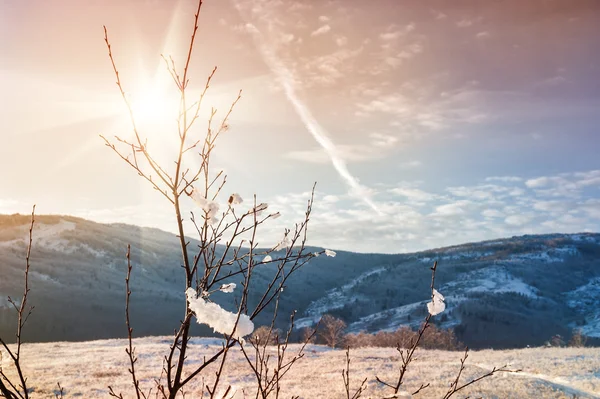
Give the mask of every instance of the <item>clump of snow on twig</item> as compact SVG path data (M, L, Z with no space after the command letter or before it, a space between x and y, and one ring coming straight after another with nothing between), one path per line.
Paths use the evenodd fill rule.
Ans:
M231 283L227 284L223 284L220 288L219 290L222 292L227 293L232 293L236 287L236 284L234 283Z
M205 211L206 215L206 220L211 224L216 224L218 221L217 215L219 211L219 204L215 201L209 200L203 195L195 189L194 189L190 195L191 198Z
M272 257L270 255L266 255L263 259L263 263L267 263L272 261Z
M260 204L255 206L253 209L248 212L248 214L252 214L254 213L256 217L259 217L262 213L262 212L268 208L268 204L264 203L260 203Z
M191 310L195 313L198 324L206 324L212 328L216 332L224 334L230 334L237 339L241 339L245 336L250 335L254 330L254 325L247 314L241 314L236 327L235 324L237 318L237 314L225 310L215 303L208 301L201 297L197 298L195 290L191 287L186 290L186 296Z
M242 197L238 194L236 193L234 193L230 195L228 202L231 205L237 205L242 203L243 201Z
M432 301L426 304L429 312L432 316L434 316L441 313L445 310L444 296L435 289L433 289Z
M291 242L290 238L286 235L281 242L280 242L274 247L274 251L278 251L283 249L288 248L291 246Z
M336 252L332 250L327 249L326 248L324 252L326 256L330 257L334 257L336 256Z

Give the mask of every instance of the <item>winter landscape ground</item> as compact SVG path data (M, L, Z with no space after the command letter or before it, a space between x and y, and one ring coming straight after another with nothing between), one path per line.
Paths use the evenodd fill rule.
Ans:
M559 0L426 2L327 0L136 1L0 0L0 98L0 318L0 399L68 398L209 399L591 398L600 398L600 177L598 143L600 2Z
M519 373L501 374L483 380L464 390L456 397L514 398L600 398L600 351L596 348L528 348L515 350L486 350L470 352L463 378L464 382L487 372L495 366L509 365L513 369L521 369ZM74 343L64 342L28 344L23 347L24 367L37 398L54 398L58 381L64 388L65 397L108 398L108 384L128 398L132 394L130 377L127 372L128 359L125 353L126 340L115 339ZM309 345L304 356L283 380L281 397L288 398L295 394L304 399L321 398L345 398L341 372L345 365L345 352L318 345ZM416 361L411 364L405 386L408 392L418 389L421 383L431 382L431 386L415 397L443 397L460 364L461 352L418 350ZM393 378L398 366L397 352L391 348L367 348L352 351L350 371L351 387L357 388L365 377L368 388L363 398L385 398L386 391L375 381L375 375L385 380ZM148 389L154 386L154 378L159 375L162 364L161 356L166 350L171 337L149 337L135 340L139 359L137 367L142 386ZM254 398L254 378L239 349L232 351L232 361L226 368L226 381L239 391L235 398ZM194 364L194 360L213 353L220 347L218 339L192 339L189 356L190 364ZM196 379L188 388L188 398L200 397L203 379ZM8 376L15 373L8 366ZM209 370L205 375L212 376L213 372ZM299 347L292 345L292 352Z

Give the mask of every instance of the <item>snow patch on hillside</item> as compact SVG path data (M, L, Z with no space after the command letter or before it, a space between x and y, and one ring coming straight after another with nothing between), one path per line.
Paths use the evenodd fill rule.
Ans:
M59 284L60 282L56 279L46 274L33 271L30 271L29 273L31 277L39 280L43 282L51 282L49 283Z
M364 299L352 294L352 289L369 277L373 275L382 273L386 268L380 267L369 271L358 276L358 277L342 286L328 291L325 296L315 301L311 302L305 313L307 316L297 320L295 324L296 329L308 327L316 323L324 314L333 309L338 309L343 307L347 304L354 301Z
M419 317L416 321L409 322L408 319L409 315L416 311L419 306L425 307L424 302L415 303L388 309L361 318L357 321L350 324L347 329L347 332L352 333L357 333L363 331L388 331L392 332L404 325L408 325L412 326L414 324L419 325L422 321Z
M587 284L567 293L567 305L572 308L585 315L586 325L582 326L572 326L575 328L580 329L583 334L592 337L600 337L600 310L598 306L600 295L600 277L596 277Z
M432 263L435 261L449 261L472 260L485 258L494 254L494 252L467 251L449 250L445 252L455 252L452 254L447 254L439 256L434 257L425 257L419 258L419 261L423 263Z
M58 223L52 224L47 224L39 222L34 225L33 236L33 248L39 248L65 254L71 254L83 251L95 257L103 257L107 255L106 251L93 249L90 245L83 243L77 243L61 237L63 232L76 230L77 224L74 222L67 221L61 219ZM28 245L29 241L29 225L23 225L15 228L17 231L17 235L22 237L11 240L0 242L0 247L11 247Z
M517 262L529 262L534 261L548 263L564 262L566 258L580 255L579 251L573 246L563 246L565 247L547 248L542 251L511 255L508 257L508 261Z
M598 237L594 235L587 233L584 233L580 234L574 234L570 235L570 237L573 241L582 242L588 242L595 243L599 242Z
M515 277L504 268L497 266L488 267L461 274L453 281L445 284L440 288L441 292L451 292L456 296L460 297L470 293L478 292L497 293L513 292L518 293L535 298L537 297L537 290L520 279Z

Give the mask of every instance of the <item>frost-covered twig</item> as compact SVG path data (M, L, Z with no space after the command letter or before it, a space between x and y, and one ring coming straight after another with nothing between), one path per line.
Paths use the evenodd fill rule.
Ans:
M139 381L136 376L135 365L138 359L135 353L135 348L133 345L133 341L132 337L133 329L131 326L130 317L130 297L131 293L130 286L130 281L132 268L131 259L131 249L130 245L127 245L126 260L127 258L127 272L125 280L126 290L125 312L128 337L128 346L125 350L128 356L130 363L130 367L128 371L131 375L137 399L145 398L146 399L150 396L151 388L147 395L141 390ZM117 395L111 386L108 386L110 396L123 399L122 394Z
M366 386L367 378L364 379L359 387L351 397L350 380L350 347L348 346L346 350L346 366L344 370L342 370L342 375L347 399L357 399L361 397L362 393L366 390Z
M297 361L304 357L304 351L306 346L311 339L315 332L308 336L296 353L290 357L287 354L291 334L294 328L295 313L291 314L289 328L283 340L275 331L274 327L279 305L281 288L275 302L275 308L271 322L267 330L266 339L258 338L249 340L254 350L254 360L252 360L249 353L243 345L240 345L241 350L256 379L256 398L267 399L273 392L275 395L275 399L279 398L281 387L281 381ZM272 340L273 334L276 348L276 360L268 351L268 347L273 344Z
M443 399L448 399L454 395L457 392L481 380L492 376L497 373L502 372L519 372L522 370L512 370L507 368L508 365L505 365L499 368L494 367L491 371L472 380L462 385L459 385L459 382L461 375L465 368L465 363L468 357L468 352L469 350L467 346L463 357L460 361L460 367L454 380L451 382L450 387L446 394L444 395Z
M55 396L56 399L63 399L64 395L64 388L59 384L61 383L57 383L58 391L56 391Z
M406 352L401 347L399 343L396 349L400 355L402 362L399 373L398 379L393 383L384 381L377 377L376 380L380 383L394 390L394 396L399 393L401 385L403 384L404 378L408 368L413 359L414 354L427 328L429 327L431 318L434 314L437 314L432 307L428 306L428 314L418 331L416 339L413 342L411 346ZM435 276L437 268L437 260L431 268L431 280L430 291L431 289L432 304L436 299L436 294L437 292L434 287L435 283ZM422 385L417 392L417 393L427 386Z
M7 399L29 399L29 390L27 387L27 379L24 375L21 362L21 356L22 336L23 328L32 312L34 308L33 306L28 309L26 315L25 313L29 291L29 275L31 251L33 240L33 231L35 220L35 204L32 210L29 231L29 237L26 255L26 262L24 276L24 291L22 299L18 305L10 296L8 299L9 303L13 306L17 313L16 350L11 350L5 341L0 336L0 343L7 352L16 369L19 380L17 384L10 380L4 372L0 363L0 393Z

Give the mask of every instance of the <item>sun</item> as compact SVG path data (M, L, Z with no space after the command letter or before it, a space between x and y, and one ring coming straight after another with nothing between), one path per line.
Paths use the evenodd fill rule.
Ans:
M147 84L132 96L131 105L131 109L136 123L145 128L162 128L169 124L175 124L178 116L178 101L177 97L172 95L169 91L156 84Z

